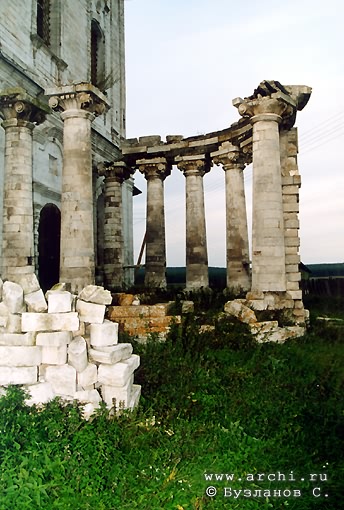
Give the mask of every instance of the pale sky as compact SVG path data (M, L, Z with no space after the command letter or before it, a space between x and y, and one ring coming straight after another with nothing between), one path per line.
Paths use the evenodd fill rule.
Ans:
M283 2L268 0L126 0L125 5L127 109L127 138L143 136L178 134L190 136L223 129L239 119L239 114L232 104L232 98L250 96L260 82L266 79L278 80L284 85L307 85L314 88L309 103L298 115L296 123L299 133L299 169L302 179L300 195L301 257L303 263L344 262L344 68L342 55L344 46L344 2L340 0L290 0ZM214 166L204 179L209 265L225 267L225 213L224 172L220 166ZM185 266L185 178L177 168L173 168L171 175L165 181L165 205L168 266ZM134 198L135 263L145 231L146 183L143 177L135 172L136 184L144 193ZM248 220L251 225L252 165L244 170Z

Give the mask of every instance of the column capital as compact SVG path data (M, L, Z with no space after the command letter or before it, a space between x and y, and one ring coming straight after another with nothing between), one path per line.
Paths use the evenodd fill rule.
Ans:
M221 144L218 150L210 154L214 163L217 165L222 165L224 170L234 169L238 169L243 170L246 164L244 152L238 147L234 146L231 142L227 141Z
M96 87L88 83L77 84L46 89L45 94L50 97L49 100L49 106L55 111L66 112L70 110L83 110L97 116L107 112L110 106L104 94L99 91Z
M175 159L177 166L183 173L185 177L191 175L195 175L203 177L205 173L209 172L212 165L212 162L206 159L206 157L203 153L203 155L177 156Z
M4 119L3 124L4 128L12 126L25 127L33 127L45 121L46 114L50 112L49 106L41 102L36 98L28 94L24 89L18 87L4 90L0 93L0 116Z
M290 96L280 93L281 94L276 93L271 96L259 96L255 98L249 98L245 99L237 98L233 100L233 105L237 108L240 115L247 118L250 118L252 123L260 121L274 121L279 123L283 120L291 118L295 119L296 111L296 107L295 103Z
M171 172L171 164L164 158L155 158L153 159L141 159L136 161L136 165L139 171L144 175L147 180L154 179L159 179L164 180Z
M119 183L123 183L127 179L133 174L133 170L129 167L122 160L117 162L108 163L106 162L97 164L97 172L99 176L103 176L107 179L113 179Z

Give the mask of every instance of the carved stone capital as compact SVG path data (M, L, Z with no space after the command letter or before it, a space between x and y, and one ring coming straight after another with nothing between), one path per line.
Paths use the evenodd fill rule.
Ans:
M110 108L105 96L96 88L92 84L85 83L48 89L45 92L47 96L50 96L49 101L49 105L54 111L67 112L70 110L83 110L92 114L96 117L105 113Z
M151 160L147 159L141 159L136 161L136 165L139 171L144 175L147 180L153 179L157 179L164 180L171 172L171 166L165 158L156 158Z
M0 114L4 119L4 127L11 125L27 125L31 124L32 126L40 124L45 121L46 115L50 110L48 106L37 99L27 94L25 90L20 88L14 88L12 89L8 89L0 93ZM17 124L13 124L14 121Z
M235 168L243 170L245 166L246 161L243 152L238 148L240 147L235 146L228 141L221 144L218 151L211 153L212 161L217 165L222 165L224 170L235 169Z
M262 121L274 121L282 124L282 126L290 128L295 121L296 113L296 106L294 100L288 95L280 93L275 93L270 96L261 96L259 93L257 97L244 99L237 98L233 101L233 105L238 108L238 111L241 116L251 119L251 123Z
M99 176L104 176L106 180L112 179L120 183L122 183L127 179L133 174L133 170L127 166L124 162L120 161L119 162L107 163L99 163L97 166L97 171Z
M198 155L194 156L186 156L176 157L175 159L177 166L183 173L185 177L192 175L200 176L203 177L205 173L209 172L212 165L212 162L205 159L205 155Z

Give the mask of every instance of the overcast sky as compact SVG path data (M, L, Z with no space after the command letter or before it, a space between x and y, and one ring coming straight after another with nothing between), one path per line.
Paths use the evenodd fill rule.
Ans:
M343 27L344 7L342 0L290 0L283 2L268 0L126 0L125 4L127 108L127 138L158 134L165 138L167 134L195 135L223 129L240 118L232 103L232 98L249 96L263 79L275 79L285 85L298 84L311 86L313 90L309 104L298 114L296 125L299 131L299 168L302 178L302 187L300 192L301 258L304 263L344 262L344 67L343 63L344 31ZM220 166L214 166L204 178L209 265L225 267L225 213L224 172ZM173 168L172 173L165 181L167 260L168 266L185 266L185 178L177 168ZM145 231L146 183L142 176L135 173L136 184L144 193L134 198L134 218L135 262ZM248 220L251 225L252 167L245 168L245 177Z

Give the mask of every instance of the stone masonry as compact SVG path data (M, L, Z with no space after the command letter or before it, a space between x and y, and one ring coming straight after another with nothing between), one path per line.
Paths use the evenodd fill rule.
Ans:
M146 229L146 262L145 285L152 288L166 288L166 254L165 231L164 194L164 180L171 170L165 158L148 159L138 159L137 164L140 172L143 173L147 181L147 211L146 220L147 224Z
M60 265L60 280L70 282L72 291L78 292L86 285L95 282L95 252L93 228L93 199L92 176L91 129L91 122L96 116L105 112L108 106L105 96L100 91L90 84L86 83L56 88L46 90L46 94L50 96L49 104L52 109L59 111L64 122L63 135L63 163L61 209L61 242Z
M2 253L3 269L2 276L14 280L19 274L35 272L34 260L33 215L32 190L33 183L32 166L32 133L36 125L44 121L48 108L40 103L20 88L6 90L0 94L0 107L1 113L4 118L2 125L5 130L5 153L4 186Z
M8 281L0 283L0 386L5 387L11 384L24 386L29 395L26 403L41 405L56 397L66 401L78 401L82 406L84 418L88 419L103 400L108 408L117 411L124 409L131 409L137 405L140 397L141 387L133 383L133 373L139 365L139 356L132 353L132 345L128 343L118 343L118 324L104 319L106 306L111 303L111 294L100 286L88 285L76 296L65 290L65 284L59 284L44 295L34 274L21 276L20 284Z
M225 172L227 259L227 287L238 293L247 292L246 304L254 310L287 310L287 320L296 325L304 326L307 318L302 302L302 293L299 286L300 276L298 203L300 180L297 165L297 132L294 126L297 113L305 107L311 95L311 88L306 86L283 86L277 81L262 81L252 95L246 99L236 98L232 101L242 118L228 128L217 132L186 138L179 135L168 135L164 143L158 135L127 140L122 145L122 160L130 167L135 168L139 161L152 162L159 157L172 166L176 164L185 175L186 205L186 255L187 289L193 290L208 286L208 264L203 185L203 174L211 169L213 163L222 165ZM243 180L244 167L253 162L252 262L250 272L245 195ZM151 236L154 230L147 220L147 237ZM160 193L159 204L163 211L163 197ZM165 244L165 237L161 235L161 243Z

